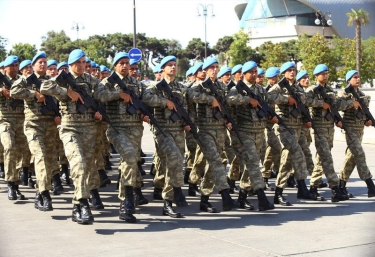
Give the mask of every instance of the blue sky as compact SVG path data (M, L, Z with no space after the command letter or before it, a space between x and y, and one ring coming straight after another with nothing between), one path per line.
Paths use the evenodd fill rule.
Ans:
M125 33L133 33L133 0L5 0L0 0L0 35L8 39L8 50L15 44L20 42L34 44L39 48L42 36L48 31L53 30L57 31L64 30L72 40L76 40L76 31L71 29L73 21L84 23L85 30L79 30L79 38L84 39L96 34L100 35L118 32ZM209 1L181 0L136 0L137 32L144 32L146 36L153 37L179 40L184 48L192 37L201 38L204 42L204 19L196 17L198 4L213 4L215 18L207 18L207 40L211 46L215 45L218 39L226 35L231 36L239 30L239 22L234 11L235 0L213 0Z

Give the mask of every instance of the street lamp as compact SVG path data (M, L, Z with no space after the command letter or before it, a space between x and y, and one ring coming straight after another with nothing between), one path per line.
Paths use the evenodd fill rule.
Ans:
M148 64L149 56L150 52L147 48L143 51L144 55L144 66L143 68L147 77L149 77Z
M324 13L319 10L315 13L316 17L315 24L318 25L322 24L323 28L323 37L324 35L324 29L325 25L332 26L333 23L331 19L332 15L331 12L328 11Z
M85 28L82 22L77 22L73 21L71 29L74 30L76 30L77 35L77 39L78 41L78 36L79 30L84 30Z
M213 12L213 5L211 4L206 5L200 4L198 4L197 7L197 16L200 17L203 15L204 17L204 21L205 39L205 58L207 58L207 41L206 36L207 38L206 27L206 20L208 13L209 8L211 11L211 16L212 18L216 16L215 15ZM201 11L202 9L202 13L201 15Z

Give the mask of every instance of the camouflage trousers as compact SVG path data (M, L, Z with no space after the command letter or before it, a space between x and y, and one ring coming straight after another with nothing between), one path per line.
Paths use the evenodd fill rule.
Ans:
M36 175L37 187L41 193L46 190L51 190L52 188L51 182L52 176L53 161L56 160L54 154L55 138L56 126L54 122L52 116L51 119L41 120L30 120L24 122L24 132L27 138L28 143L31 154L34 156L34 167Z
M125 201L125 186L140 187L142 179L138 168L137 161L138 157L140 153L142 136L143 134L143 126L139 127L125 127L117 128L119 132L114 131L112 127L109 127L106 133L109 142L113 144L114 147L121 157L119 167L121 171L119 187L119 192L118 196L121 201Z
M52 164L52 176L53 176L60 173L60 167L58 161L59 157L58 146L60 142L62 143L59 137L59 132L55 125L55 143L53 151L55 152L53 154L54 156Z
M2 154L0 154L0 163L4 163L4 155ZM0 153L3 153L4 152L4 148L2 144L0 142Z
M189 176L189 183L196 184L198 184L200 180L203 176L205 172L207 163L206 159L204 155L200 146L198 145L196 149L196 150L193 167Z
M228 142L230 145L230 152L234 151L232 152L234 153L230 153L228 157L230 164L231 164L227 175L231 180L240 180L241 172L243 173L243 169L244 169L243 165L240 165L240 159L239 155L240 155L239 149L240 145L241 145L237 136L235 132L231 131L227 131L227 136L225 150ZM231 156L234 155L234 157Z
M262 189L264 185L262 174L259 168L260 155L263 144L264 136L264 132L260 132L258 133L254 132L242 131L240 129L240 135L243 145L239 144L239 153L240 163L243 163L244 167L243 169L244 171L240 180L240 188L241 188L247 191Z
M2 117L0 121L0 135L1 143L3 146L4 151L0 155L2 155L4 159L4 163L5 181L13 182L17 185L21 184L19 173L19 169L17 167L17 163L22 162L22 153L28 150L27 141L24 133L23 126L23 119L18 118L6 118Z
M275 123L274 130L276 135L279 139L282 145L282 149L280 163L280 167L278 175L276 179L275 185L280 188L285 188L288 177L293 168L294 174L296 180L303 180L307 178L307 170L305 158L301 148L298 143L298 139L301 132L301 128L289 128L293 133L293 135L283 127Z
M88 181L90 181L92 176L98 176L94 161L95 141L97 127L95 122L85 124L85 126L71 126L65 125L60 128L60 138L62 141L64 146L65 154L69 162L70 170L70 174L75 188L74 189L73 204L79 204L79 199L89 199L89 192Z
M155 175L153 181L153 183L154 187L159 188L164 188L165 183L165 162L162 162L159 156L158 152L158 148L155 146L153 158L154 170ZM164 164L164 167L161 166L163 166Z
M26 167L30 169L32 165L31 166L32 161L32 157L27 141L25 137L25 147L23 147L22 152L22 156L21 160L17 162L17 169L19 169L23 167ZM23 123L23 122L24 121L20 122ZM23 128L22 129L23 131Z
M190 132L186 132L185 130L186 151L186 162L185 166L186 170L190 170L193 168L194 162L197 146L197 144L194 138Z
M368 179L373 177L367 165L365 153L361 144L362 142L364 130L360 128L361 129L349 127L349 133L347 133L342 129L342 133L346 140L347 144L345 159L342 167L340 173L340 179L344 181L348 181L355 167L356 167L360 178L364 181Z
M308 128L303 127L301 131L300 138L299 136L298 142L301 147L304 154L306 160L306 164L307 168L309 174L312 175L314 168L314 163L312 159L312 155L310 149L311 140L310 129ZM323 170L321 166L320 167L316 166L318 167L315 167L317 175L318 174L323 174Z
M63 165L68 165L68 161L64 151L63 144L59 137L59 133L57 130L57 138L55 144L56 142L56 149L59 162L60 166Z
M271 128L266 128L265 131L267 146L266 145L265 155L263 163L262 171L261 171L264 178L270 178L271 174L271 168L273 164L273 169L275 172L279 172L281 153L281 146L280 142L273 129Z
M101 122L96 122L97 129L95 141L95 151L94 155L96 170L105 170L105 156L106 156L108 140L106 135L107 127L108 129L108 124L104 122L100 121ZM98 184L100 184L99 180L98 179ZM89 188L91 189L89 190L93 189L95 188ZM103 136L104 137L106 138L104 140Z
M184 132L182 129L172 131L164 130L168 137L164 137L158 130L153 130L153 135L155 142L155 144L158 149L158 155L160 159L161 165L164 169L165 175L165 181L163 190L162 195L163 199L173 201L173 187L182 187L184 183L183 178L183 160L185 145L185 141Z

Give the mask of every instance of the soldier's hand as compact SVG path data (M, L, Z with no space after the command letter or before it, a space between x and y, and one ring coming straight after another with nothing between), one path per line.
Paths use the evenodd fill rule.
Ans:
M61 125L61 117L57 116L55 118L54 116L54 121L56 125L57 126Z
M212 108L216 108L217 107L221 112L221 107L219 103L215 97L214 96L212 103Z
M323 102L323 109L327 110L328 108L329 112L331 112L331 108L329 104L325 102Z
M249 102L250 104L253 108L258 107L262 108L262 107L258 101L253 98L250 97Z
M10 91L4 87L2 89L2 93L5 98L8 99L10 98Z
M100 112L97 111L94 115L94 119L100 120L101 122L102 118L102 114L101 116Z
M288 99L288 105L295 105L296 109L297 107L297 103L295 99L291 96L289 94Z
M191 128L189 125L185 125L187 126L184 126L184 129L189 132L190 132Z
M371 126L372 125L372 121L370 120L369 120L365 122L365 126Z
M129 94L122 92L121 91L119 97L124 100L124 103L126 103L130 102L132 105L133 103L131 96Z
M168 99L166 99L166 105L167 109L172 110L178 111L177 110L174 103L172 103L174 102Z
M77 102L79 99L82 103L83 105L84 103L84 102L79 93L75 92L74 90L68 89L67 90L67 96L72 99L70 100L73 102Z
M340 121L335 124L335 125L340 128L342 128L342 122Z
M34 94L37 99L37 103L38 102L46 104L44 95L36 91L35 90L35 94Z
M277 117L275 115L271 120L270 118L270 122L274 124L278 123L279 121Z
M142 114L141 115L141 119L145 122L149 123L150 125L150 120L149 116Z
M311 128L312 127L312 123L310 122L305 122L304 125L306 128Z
M227 123L226 124L227 129L231 131L233 127L232 128L232 123L229 122Z
M359 102L355 100L353 100L353 107L356 109L361 108L362 110L362 108Z

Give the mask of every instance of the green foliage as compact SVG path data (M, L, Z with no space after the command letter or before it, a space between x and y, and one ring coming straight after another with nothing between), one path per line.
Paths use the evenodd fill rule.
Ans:
M364 9L356 10L355 11L352 7L351 11L353 11L346 14L348 17L348 26L354 25L359 23L360 24L366 26L369 24L370 14L365 11Z
M26 43L17 43L19 44L15 44L11 50L10 49L9 55L17 55L20 61L27 60L32 60L32 58L36 55L37 51L37 49L35 45L33 45Z
M233 35L234 40L230 46L228 53L230 57L230 62L229 66L232 67L238 64L242 64L251 59L251 55L255 53L254 52L247 44L249 40L249 35L242 30L241 30Z
M78 48L77 44L80 41L73 43L71 40L65 33L63 30L59 32L51 31L47 32L46 36L42 38L41 51L45 51L48 58L49 59L54 59L58 61L58 62L67 61L70 52L75 49Z
M266 42L256 49L260 53L261 53L264 59L260 61L260 66L265 70L271 67L279 67L284 63L290 59L284 50L282 44L273 44L273 43L269 41L270 42Z
M219 63L221 66L230 64L229 63L230 57L227 52L229 51L230 47L234 40L233 37L228 36L224 36L222 39L221 37L213 48L215 50L218 52L218 57Z
M7 39L0 36L0 62L4 60L5 59L7 55L6 50L5 48L8 42L8 40Z

